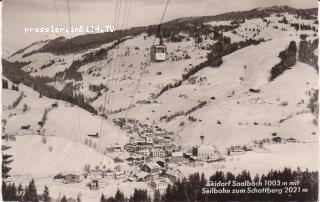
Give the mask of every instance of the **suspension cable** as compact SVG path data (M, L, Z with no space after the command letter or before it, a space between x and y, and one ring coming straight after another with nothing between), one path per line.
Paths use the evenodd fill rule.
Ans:
M150 65L151 61L150 58L150 54L148 54L146 61L146 66L145 64L143 68L140 73L140 74L136 87L134 91L135 92L132 98L131 99L128 109L125 116L125 118L126 120L129 113L129 111L133 103L133 101L137 92L138 88L139 89L141 81L143 77L143 72L145 71L146 67ZM160 26L162 25L164 17L168 7L170 0L167 0L165 6L161 19L159 25ZM152 46L150 47L154 46L156 39L157 32L154 37L154 39L152 43Z
M72 35L71 18L70 5L69 0L66 0L67 2L68 19L69 27L69 31L71 47L73 46ZM80 105L79 107L80 102L79 104L79 100L80 92L79 95L74 97L78 97L78 101L77 99L76 102L78 105L78 107L76 107L77 111L78 127L78 129L80 141L82 143L81 133L80 120L79 109ZM72 58L73 62L72 63L74 62L74 55Z

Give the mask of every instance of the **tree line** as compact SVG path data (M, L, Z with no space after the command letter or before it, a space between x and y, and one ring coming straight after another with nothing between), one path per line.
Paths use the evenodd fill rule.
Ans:
M21 69L21 64L16 62L14 63L2 59L3 71L3 75L14 83L18 84L21 83L32 88L39 93L39 97L45 96L49 98L65 101L78 106L92 113L97 114L97 110L84 100L84 96L80 93L76 93L72 90L67 92L65 90L59 91L52 86L46 84L47 78L33 77ZM50 81L53 79L49 79Z
M318 198L318 171L311 171L307 170L303 171L298 167L295 171L289 168L285 168L282 170L271 170L266 174L258 175L257 173L253 178L248 170L244 170L236 175L230 172L216 171L216 173L209 177L209 181L214 182L221 182L226 183L229 181L246 182L244 181L253 182L260 182L278 180L281 182L290 182L299 181L299 188L308 190L305 192L288 193L282 192L281 194L275 193L232 193L232 190L240 187L226 186L224 187L231 190L230 194L221 193L211 194L203 194L201 189L207 187L208 179L205 178L204 174L195 173L184 179L167 186L164 194L160 194L159 190L155 190L152 198L148 195L147 190L135 189L133 195L128 198L127 199L119 189L114 197L107 198L102 194L100 202L147 202L151 201L156 202L171 202L178 201L182 202L197 201L256 201L316 201ZM270 185L262 183L262 185L257 188L266 188ZM284 189L283 185L281 188Z
M289 45L285 50L280 52L279 55L279 59L280 57L281 61L271 69L271 74L270 81L272 81L279 76L285 71L295 65L296 63L297 46L295 41L291 41Z

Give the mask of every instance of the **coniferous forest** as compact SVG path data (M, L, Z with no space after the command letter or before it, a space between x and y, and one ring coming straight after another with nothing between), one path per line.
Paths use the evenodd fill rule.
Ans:
M177 181L173 185L169 185L166 190L162 195L156 190L152 197L147 192L147 190L135 189L134 193L130 198L125 198L123 193L119 190L118 190L115 196L108 198L103 195L101 197L101 202L111 202L122 201L137 202L148 201L161 202L159 201L168 202L179 201L183 202L192 201L207 201L205 202L214 201L317 201L318 197L318 191L319 187L318 182L318 171L315 172L307 170L303 171L299 168L292 170L288 168L284 168L282 171L276 170L270 170L267 174L259 175L257 174L252 176L250 172L245 170L241 173L236 175L229 172L218 171L208 179L205 178L204 174L195 173L186 178L181 181ZM247 181L252 182L262 182L262 186L251 186L254 189L273 188L282 189L282 193L232 193L233 189L249 188L250 186L243 187L224 186L225 189L230 189L231 193L225 193L216 194L212 193L206 194L201 193L203 188L208 188L208 181L213 182L222 182L235 181L239 183ZM288 182L288 186L273 186L265 185L264 182L272 182L270 181ZM293 185L289 186L289 182L298 182L300 183L296 186ZM299 187L300 191L295 190L288 187ZM307 190L307 193L300 190Z

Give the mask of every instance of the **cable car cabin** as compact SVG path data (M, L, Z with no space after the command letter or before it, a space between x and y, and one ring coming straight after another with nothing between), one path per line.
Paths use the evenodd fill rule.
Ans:
M165 45L153 45L150 50L151 60L153 62L159 62L167 60L167 49Z

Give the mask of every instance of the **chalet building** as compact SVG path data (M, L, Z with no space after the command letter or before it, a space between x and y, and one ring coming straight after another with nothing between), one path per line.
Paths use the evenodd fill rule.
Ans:
M156 144L154 146L153 144L153 149L164 149L164 145Z
M187 160L185 159L187 158L185 158L183 153L181 152L174 152L173 151L172 156L169 160L169 163L181 163Z
M30 127L30 125L23 125L22 124L21 129L26 130L28 130Z
M246 145L242 148L246 151L253 151L253 146L251 145Z
M238 146L232 146L228 148L228 155L231 155L242 154L246 153L246 151L244 147L242 146L236 145Z
M115 174L115 178L118 179L122 179L126 178L126 174L123 170L123 172L116 172Z
M292 143L297 143L298 141L296 139L291 137L291 138L286 139L287 142Z
M129 165L140 165L144 162L145 158L144 156L135 154L133 156L132 154L129 158L125 159L127 160Z
M136 138L135 140L135 144L139 145L143 145L146 144L146 139L144 138Z
M113 170L108 169L108 170L102 172L102 178L111 179L115 179L115 172L111 171Z
M144 150L149 150L149 152L152 148L152 146L150 145L136 145L135 150L137 152Z
M152 179L152 175L151 174L147 172L142 171L138 173L136 177L136 180L139 182L147 182L151 180Z
M278 143L282 143L282 138L280 137L273 137L272 139L273 143L280 144Z
M94 178L102 177L103 170L99 169L93 169L95 170L91 170L90 173L90 177L96 177Z
M80 183L81 181L80 175L73 173L69 173L61 175L63 176L63 180L62 182L66 184L73 183Z
M169 184L173 184L170 181L170 180L163 178L165 179L152 180L150 183L150 188L154 190L159 190L159 191L162 195L166 190Z
M149 173L159 173L161 171L161 167L156 163L152 162L147 162L149 163L144 163L141 167L141 171L143 171Z
M2 136L2 139L6 141L16 141L16 139L15 135L11 134L6 134Z
M144 149L137 152L137 154L139 154L145 157L145 158L149 157L151 152L150 151L149 149Z
M153 144L153 138L148 136L147 136L145 141L146 141L147 144Z
M110 145L106 147L106 151L111 153L118 152L122 152L123 151L123 147L121 145L117 144L113 145Z
M164 150L162 149L152 149L152 157L155 158L160 157L161 158L165 158L166 155Z
M103 188L107 187L108 184L107 179L102 178L98 178L92 177L90 180L90 189L93 190L103 189Z
M162 169L166 169L167 167L166 161L162 158L154 158L153 161L154 162L158 164Z
M179 180L181 181L184 177L184 176L180 170L176 170L171 168L172 169L168 169L165 174L166 177L170 180L172 181L170 182L175 182Z
M136 145L132 143L127 143L129 144L126 144L124 148L127 152L132 153L136 151Z

